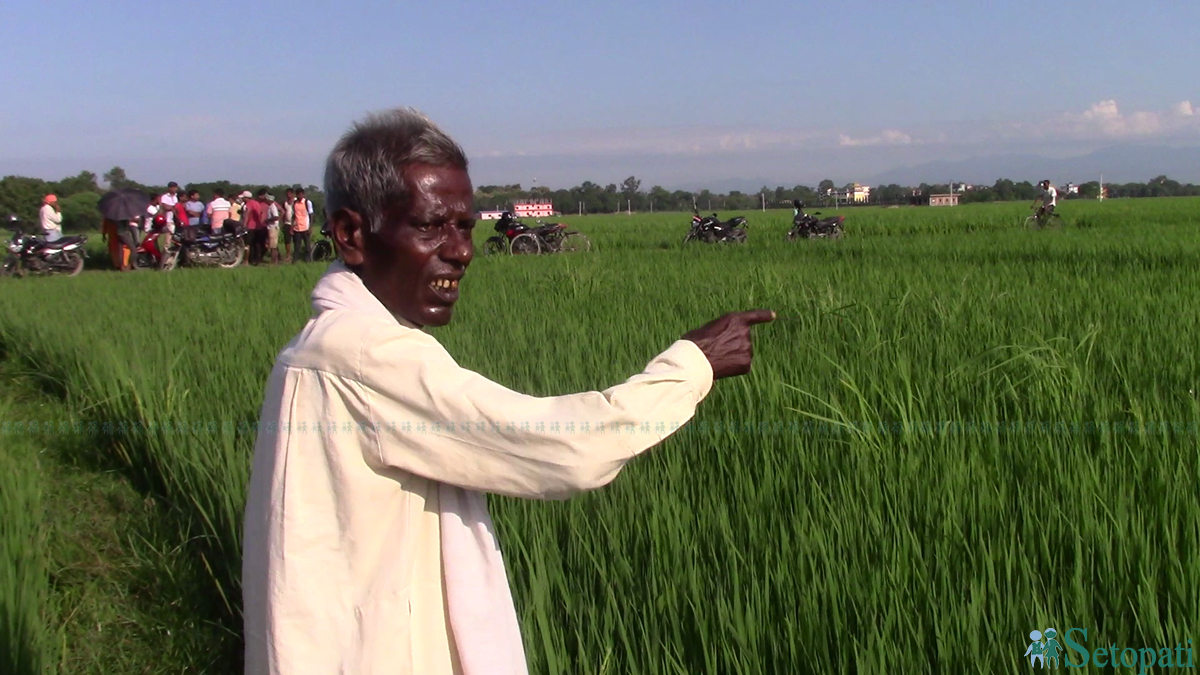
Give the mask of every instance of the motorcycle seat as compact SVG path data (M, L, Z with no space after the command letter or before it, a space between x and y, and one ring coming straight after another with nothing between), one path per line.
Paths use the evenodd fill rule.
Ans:
M40 238L37 239L38 247L44 249L60 249L72 244L82 244L85 238L78 236L63 237L53 242L48 242Z

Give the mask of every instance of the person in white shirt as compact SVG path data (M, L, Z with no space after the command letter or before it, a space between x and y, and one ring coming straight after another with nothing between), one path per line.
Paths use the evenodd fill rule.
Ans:
M295 191L291 188L287 188L285 194L285 199L282 204L282 211L280 224L281 234L284 242L285 250L284 262L288 263L292 263L292 248L293 228L295 221L294 213L295 199Z
M313 317L279 353L265 390L248 489L243 536L243 604L246 675L322 675L345 673L526 675L520 628L484 493L532 499L560 499L609 484L629 461L655 446L688 421L717 379L749 373L752 360L751 326L775 319L771 310L730 313L682 336L629 380L604 390L543 398L519 393L459 365L427 328L448 325L473 252L472 233L475 222L473 190L463 149L420 113L402 108L357 123L335 146L325 167L326 213L340 260L331 264L311 294Z
M39 216L41 229L43 230L45 241L52 242L62 237L62 213L56 195L51 194L44 197L43 204L40 208Z
M265 222L267 230L267 248L270 254L271 264L279 264L279 254L278 245L281 211L273 195L269 194L266 196L267 204L266 220Z
M1041 203L1035 214L1040 223L1048 216L1053 213L1056 206L1057 198L1057 191L1049 180L1043 180L1038 184L1041 190L1039 195L1035 199L1032 208Z
M172 181L168 183L168 187L167 192L161 195L160 201L166 217L167 231L171 233L175 233L175 227L174 206L179 202L178 194L179 188L177 183Z

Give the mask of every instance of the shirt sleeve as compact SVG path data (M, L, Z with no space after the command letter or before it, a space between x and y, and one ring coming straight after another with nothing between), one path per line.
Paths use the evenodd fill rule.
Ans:
M651 361L642 372L607 390L540 398L518 393L458 365L433 337L416 331L417 337L398 335L368 342L361 355L359 375L375 441L366 460L380 468L392 467L439 482L467 489L525 498L562 499L575 492L598 488L610 482L630 459L656 445L689 420L713 386L712 368L701 350L691 341L679 340Z

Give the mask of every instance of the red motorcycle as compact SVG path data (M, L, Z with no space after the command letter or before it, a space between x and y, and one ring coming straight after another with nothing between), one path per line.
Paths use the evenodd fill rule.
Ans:
M133 269L158 269L162 271L169 271L175 268L178 262L180 247L174 236L170 235L165 228L165 223L155 222L153 229L142 240L131 257L131 261ZM167 234L167 248L165 252L159 250L158 241L161 234Z
M489 255L507 252L512 255L585 251L590 250L590 242L586 236L576 231L568 231L566 223L553 223L547 224L537 220L537 227L531 227L510 217L503 218L496 224L495 228L499 235L491 237L484 244L484 255Z

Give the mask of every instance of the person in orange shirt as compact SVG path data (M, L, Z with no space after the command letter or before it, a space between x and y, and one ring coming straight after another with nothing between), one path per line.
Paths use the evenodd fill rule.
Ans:
M294 257L293 262L308 261L311 256L311 237L310 224L312 219L311 202L307 199L303 188L296 191L296 200L294 204L293 247ZM304 242L304 255L301 257L301 242Z
M107 244L114 268L120 271L126 271L128 267L130 253L126 247L122 244L118 234L120 225L116 222L108 218L103 219L102 238Z

